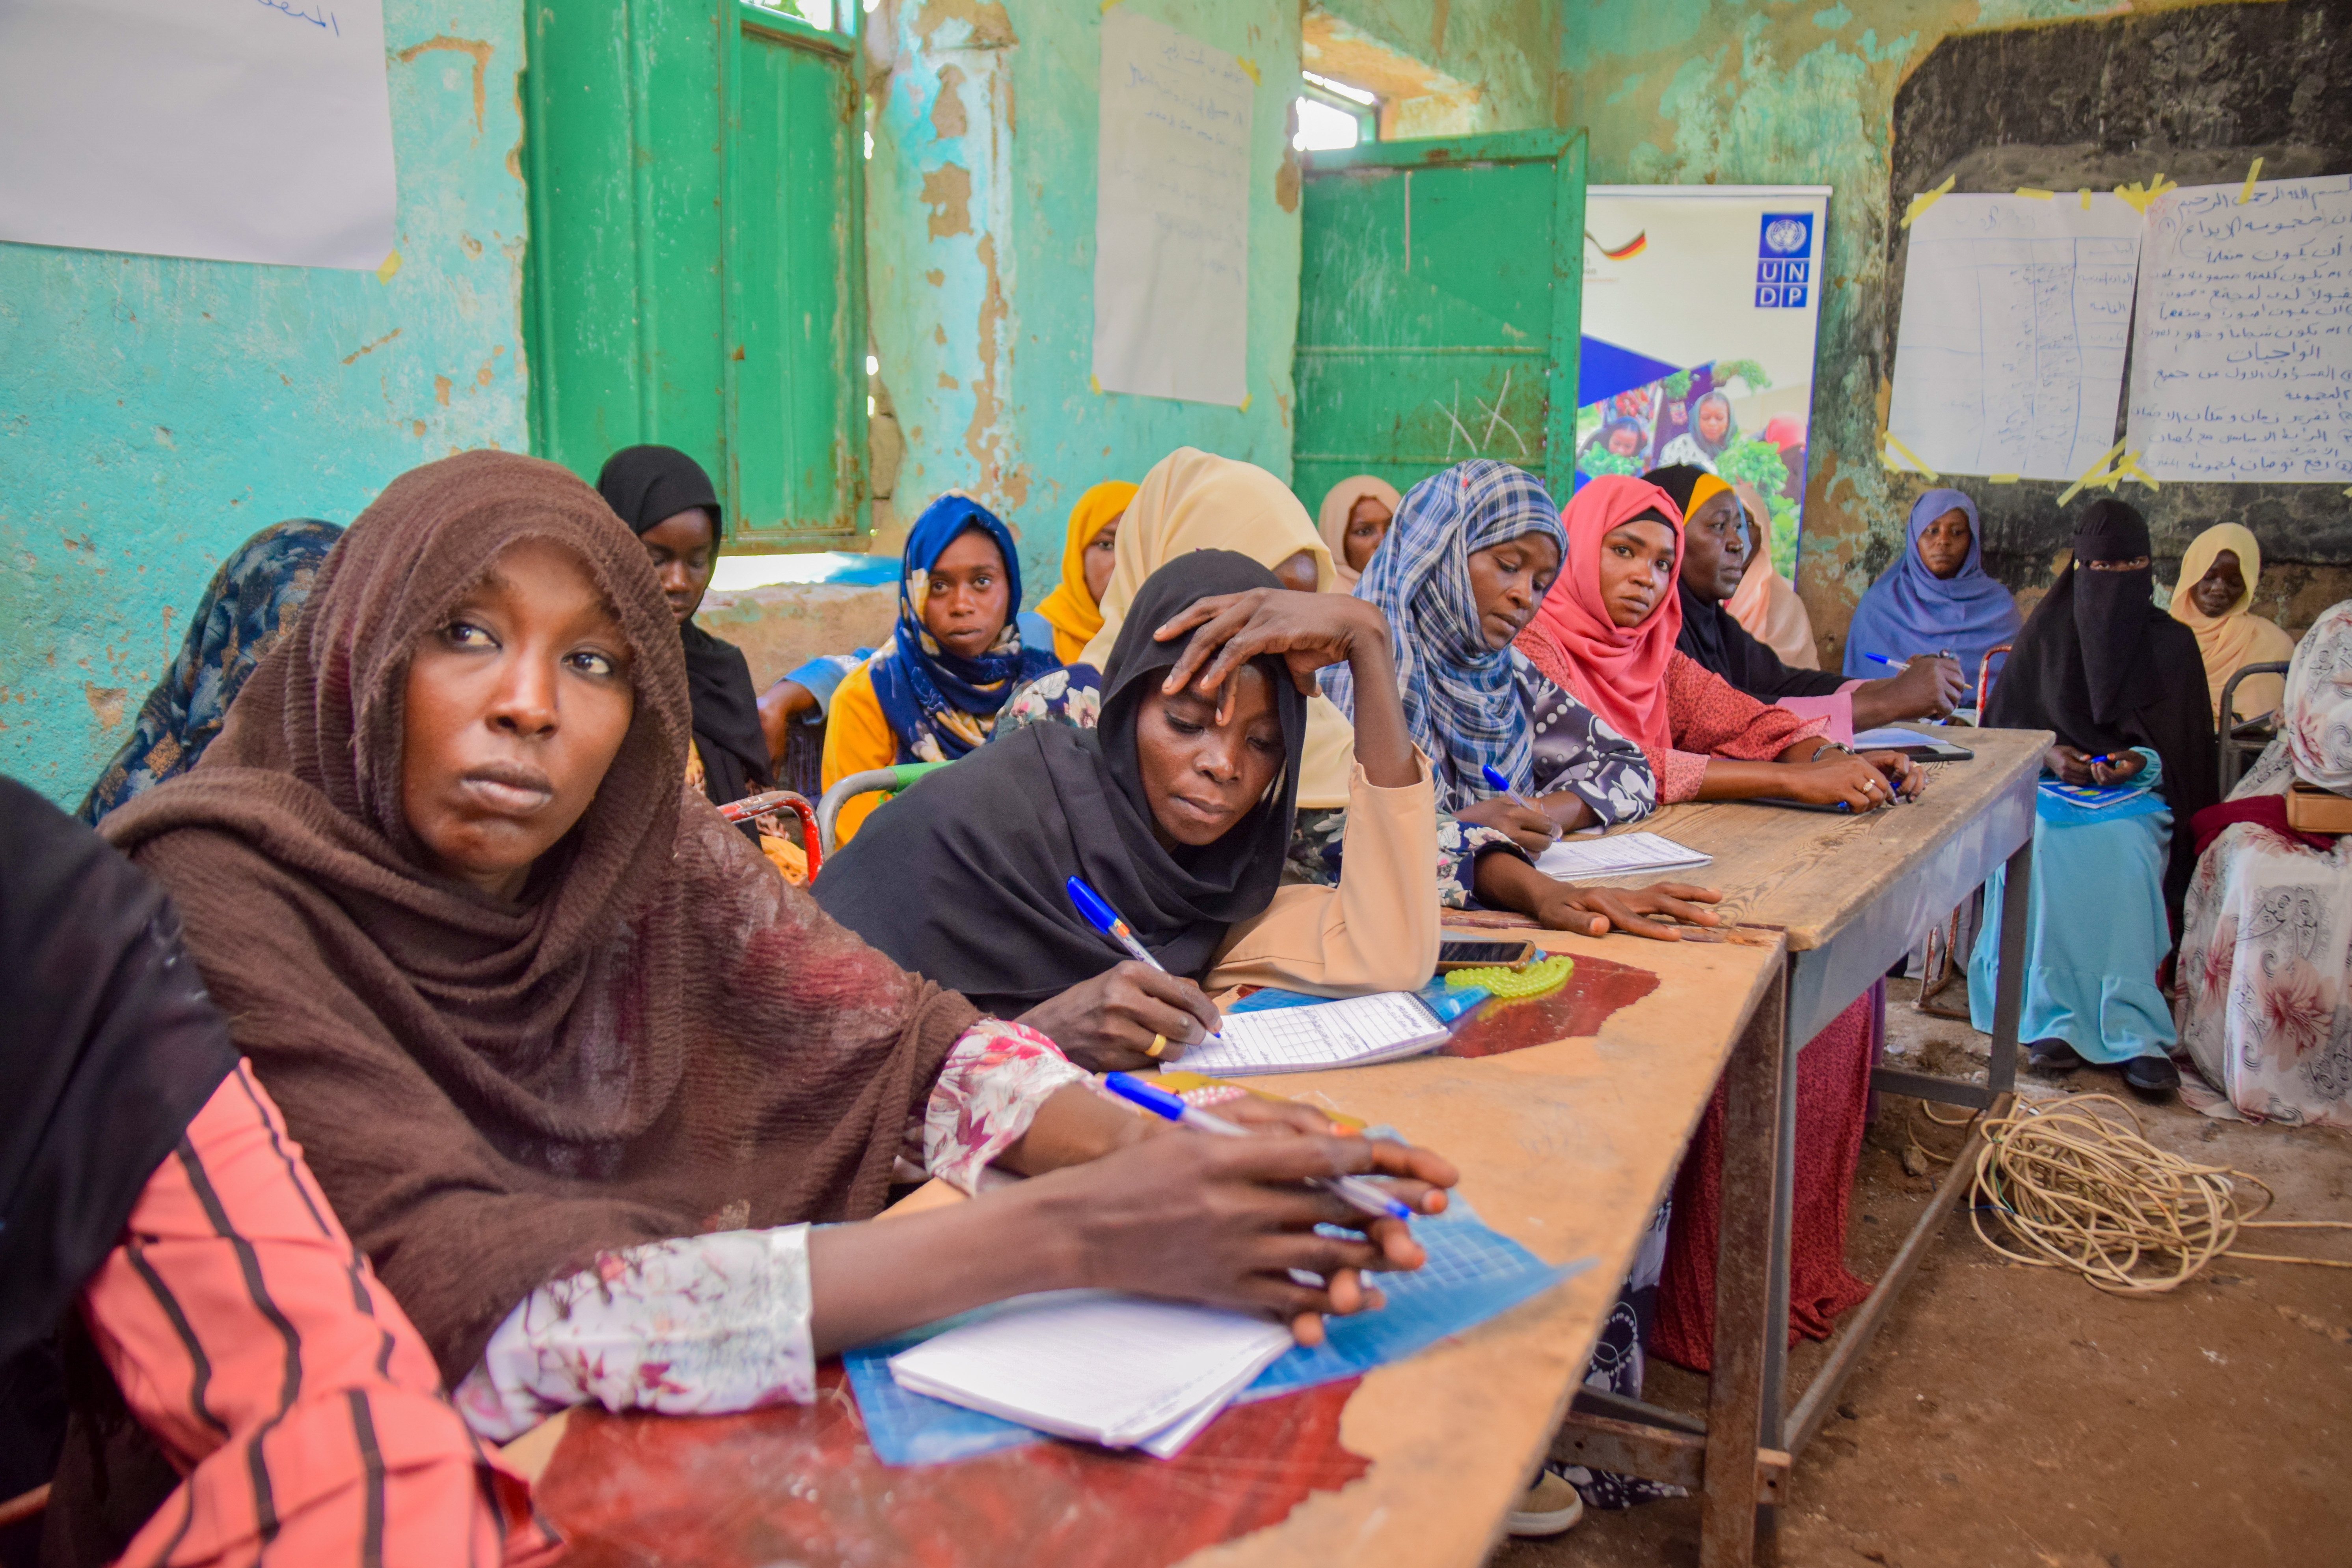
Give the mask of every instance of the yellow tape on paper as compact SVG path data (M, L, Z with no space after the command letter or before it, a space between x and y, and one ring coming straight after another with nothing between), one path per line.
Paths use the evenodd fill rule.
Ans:
M2053 200L2055 193L2050 190L2030 187L2018 187L2014 193L2018 197L2042 200Z
M2118 441L2068 488L2058 499L2058 505L2063 506L2084 488L2101 484L2107 477L2105 472L2111 461L2124 452L2125 442Z
M2145 184L2136 183L2129 186L2117 185L2113 194L2144 215L2151 203L2168 191L2179 188L2177 182L2168 182L2162 172L2158 172L2152 180Z
M2021 476L2016 473L1989 475L1989 482L1995 484L2012 484L2020 481Z
M1240 68L1248 75L1254 84L1261 83L1260 69L1250 58L1236 56L1236 62Z
M391 279L400 269L403 264L401 254L396 249L389 252L375 272L381 282L388 284Z
M2249 203L2264 160L2260 156L2255 156L2252 160L2245 179L2237 205L2245 205Z
M1915 220L1944 195L1951 191L1957 181L1956 174L1930 191L1915 195L1909 203L1900 226L1907 229Z
M1885 437L1885 447L1916 471L1931 480L1939 479L1940 475L1916 456L1897 437L1889 433Z

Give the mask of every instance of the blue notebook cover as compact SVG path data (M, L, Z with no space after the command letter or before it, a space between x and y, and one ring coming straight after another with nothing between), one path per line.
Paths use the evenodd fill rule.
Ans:
M1327 1342L1312 1350L1295 1346L1259 1375L1235 1402L1255 1402L1361 1373L1474 1327L1591 1266L1589 1257L1554 1268L1482 1222L1457 1194L1447 1214L1415 1220L1412 1227L1429 1256L1422 1270L1378 1278L1388 1302L1381 1310L1327 1320ZM945 1462L1046 1440L1032 1428L899 1388L886 1363L898 1352L997 1309L982 1309L844 1355L845 1363L872 1447L885 1464L907 1466Z

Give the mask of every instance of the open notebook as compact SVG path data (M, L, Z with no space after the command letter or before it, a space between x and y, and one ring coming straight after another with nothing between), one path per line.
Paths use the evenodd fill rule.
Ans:
M1373 1064L1415 1054L1445 1041L1449 1029L1412 993L1391 992L1339 1001L1225 1015L1222 1025L1223 1043L1208 1042L1185 1049L1180 1063L1182 1069L1220 1078Z
M1537 869L1549 876L1570 882L1693 867L1708 863L1712 857L1677 844L1655 833L1641 832L1596 837L1566 837L1548 847L1536 862Z
M1257 1317L1098 1291L1071 1291L1021 1299L1003 1310L940 1334L889 1358L889 1373L899 1387L1055 1434L1118 1447L1139 1447L1162 1458L1172 1455L1294 1342L1287 1326Z

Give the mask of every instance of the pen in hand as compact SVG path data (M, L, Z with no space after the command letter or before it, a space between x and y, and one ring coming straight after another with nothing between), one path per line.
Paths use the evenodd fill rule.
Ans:
M1153 1114L1204 1132L1227 1136L1251 1136L1245 1128L1187 1103L1180 1097L1128 1074L1115 1072L1105 1075L1101 1081L1108 1090ZM1372 1184L1354 1175L1307 1178L1307 1184L1328 1191L1367 1215L1410 1221L1413 1212L1399 1199Z
M1549 816L1530 799L1512 787L1508 780L1490 763L1482 765L1482 773L1487 784L1515 804L1546 819L1550 825L1551 836L1556 839L1560 837L1560 829L1556 823L1551 823Z
M1073 876L1066 881L1066 891L1081 914L1095 929L1121 944L1134 959L1165 974L1165 967L1140 943L1125 920L1080 878ZM1208 1042L1223 1044L1221 1032L1212 1031L1205 1036Z

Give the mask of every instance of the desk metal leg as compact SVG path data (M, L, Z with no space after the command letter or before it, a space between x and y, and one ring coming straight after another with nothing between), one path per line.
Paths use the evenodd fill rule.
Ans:
M2034 842L2030 837L2008 858L2005 869L1994 1015L1988 1077L1989 1096L1995 1099L2013 1089L2019 1054L2019 1032L2026 961L2025 949Z
M1782 1015L1783 1047L1775 1091L1777 1131L1770 1191L1770 1248L1768 1289L1769 1321L1782 1325L1781 1331L1768 1338L1764 1368L1763 1447L1780 1449L1785 1405L1786 1331L1790 1309L1793 1194L1800 1055L1806 1043L1789 1036L1785 1006Z
M1765 1500L1759 1471L1759 1436L1778 1425L1777 1392L1767 1393L1767 1352L1784 1345L1788 1287L1785 1258L1776 1274L1774 1173L1781 1163L1784 1083L1793 1083L1794 1051L1785 1040L1786 970L1758 1005L1727 1067L1713 1367L1709 1381L1701 1519L1701 1568L1747 1568L1753 1560L1759 1503Z

